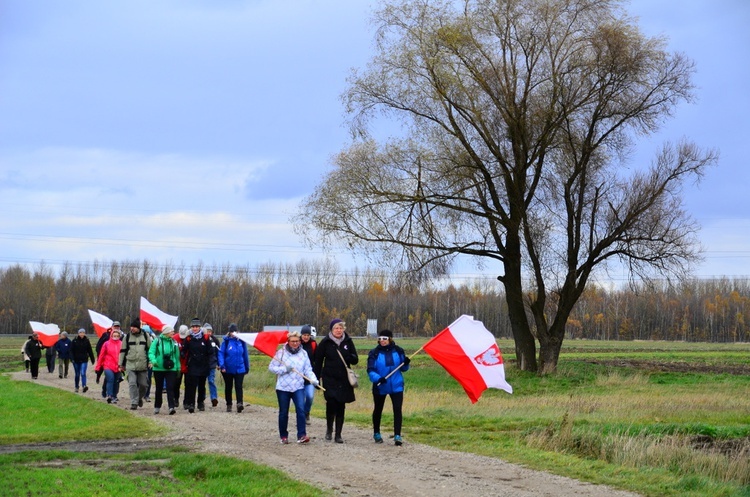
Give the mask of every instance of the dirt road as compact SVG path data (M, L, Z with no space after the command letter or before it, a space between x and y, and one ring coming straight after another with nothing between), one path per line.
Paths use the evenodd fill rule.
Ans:
M336 495L364 497L409 497L413 496L452 497L459 495L525 497L553 496L558 497L632 497L637 494L625 492L532 470L494 458L437 449L416 443L409 443L407 429L404 446L397 447L390 443L374 444L369 431L345 424L343 433L344 445L324 441L325 422L316 418L307 430L312 440L308 445L280 445L277 429L277 409L249 405L243 413L227 413L221 399L218 407L190 414L180 408L176 415L169 416L164 408L159 415L153 415L153 404L148 403L136 411L129 410L127 387L120 391L120 406L135 415L147 417L171 428L171 435L159 440L136 440L86 443L44 444L71 450L131 451L156 445L179 444L207 454L216 453L246 459L282 470L296 479L333 491ZM73 391L73 380L60 378L41 371L37 383ZM100 387L91 380L91 389L83 395L100 402ZM31 381L28 373L14 373L14 379ZM294 433L294 420L290 419L290 432ZM317 396L315 402L322 402L322 396ZM0 452L13 449L0 447Z

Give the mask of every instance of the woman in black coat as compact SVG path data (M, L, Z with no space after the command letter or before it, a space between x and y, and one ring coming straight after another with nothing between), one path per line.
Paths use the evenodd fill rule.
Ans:
M79 392L79 384L83 388L83 392L88 392L87 379L87 372L88 360L93 366L95 359L92 346L90 341L86 335L86 331L83 327L78 330L78 336L72 340L70 348L75 375L75 393Z
M38 378L39 363L42 355L42 351L45 347L39 339L38 333L34 332L31 339L25 343L25 352L30 361L30 371L33 380Z
M354 389L348 382L347 366L358 364L358 355L351 337L345 333L345 323L338 318L331 321L329 326L330 332L317 346L313 368L317 377L321 379L325 389L324 396L326 403L326 440L331 440L335 423L335 443L344 443L341 434L344 422L346 404L355 401Z

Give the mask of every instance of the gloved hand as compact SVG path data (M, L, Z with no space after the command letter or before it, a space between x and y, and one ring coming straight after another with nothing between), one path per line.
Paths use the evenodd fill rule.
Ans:
M292 366L288 365L285 365L286 374L287 373L291 373L293 370Z
M406 355L403 362L404 366L408 366L410 363L411 359L407 356Z
M385 377L381 377L375 384L376 386L380 386L386 383L387 379Z
M318 380L311 380L310 382L314 387L319 388L320 386L320 384Z

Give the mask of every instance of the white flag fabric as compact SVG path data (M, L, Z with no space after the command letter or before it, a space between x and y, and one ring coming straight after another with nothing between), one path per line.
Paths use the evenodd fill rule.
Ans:
M89 309L88 311L97 336L100 337L110 328L112 327L113 321L105 315L101 314Z
M53 347L57 342L61 332L58 325L53 323L47 324L34 321L29 321L31 327L34 333L37 333L40 340L45 347Z
M164 326L168 325L174 328L175 325L179 317L177 316L170 315L162 311L152 304L145 298L141 296L140 305L140 319L143 324L147 324L154 330L161 331Z
M448 327L443 330L424 346L424 350L440 364L460 383L473 403L477 402L486 388L497 388L512 394L512 386L506 383L502 356L494 336L485 327L481 321L474 320L472 316L462 315Z

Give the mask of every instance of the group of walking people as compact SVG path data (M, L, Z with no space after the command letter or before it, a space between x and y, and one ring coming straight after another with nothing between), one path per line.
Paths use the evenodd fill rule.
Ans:
M83 328L78 330L78 336L70 341L64 331L54 347L59 361L59 378L67 378L69 362L73 363L75 392L88 391L87 366L90 361L96 372L96 383L103 375L102 396L109 403L118 403L119 385L127 377L131 410L141 409L149 398L152 380L155 386L154 414L159 414L165 402L169 415L174 415L180 405L180 389L184 382L183 408L190 413L205 411L207 398L215 408L218 404L218 394L214 379L217 370L222 374L226 411L241 413L244 408L243 382L250 369L248 345L237 336L238 326L231 323L222 341L213 336L213 326L194 317L189 328L183 324L177 332L168 324L153 334L145 331L139 319L132 321L129 333L124 333L118 320L101 336L94 349ZM279 407L278 421L281 444L289 444L288 429L290 406L294 405L296 413L296 443L307 444L310 440L307 431L316 389L322 389L325 401L326 440L344 444L342 433L345 417L346 405L356 400L355 389L350 378L350 369L360 361L357 350L343 320L336 318L330 322L328 334L317 344L309 325L288 333L286 342L271 359L268 369L277 376L275 388ZM381 420L386 398L390 396L394 415L394 445L404 443L401 435L404 382L402 373L409 369L410 359L394 341L391 330L384 330L379 333L377 346L368 352L367 375L372 384L373 407L372 420L374 443L383 443ZM35 380L44 347L35 332L22 347L27 370Z

